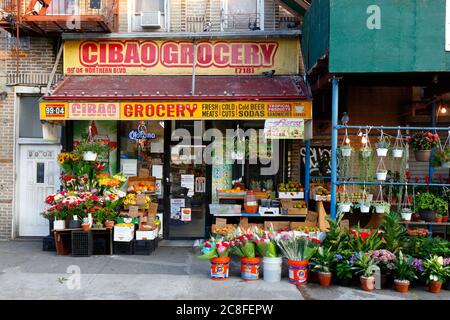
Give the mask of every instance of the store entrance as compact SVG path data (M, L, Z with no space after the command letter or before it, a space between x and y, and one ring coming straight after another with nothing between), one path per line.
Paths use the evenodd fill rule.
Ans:
M192 239L203 238L205 235L206 215L209 201L209 194L207 186L207 166L204 162L202 157L204 146L200 143L194 145L194 140L199 132L203 132L203 128L198 128L203 123L199 121L173 121L171 124L172 137L182 134L183 138L179 141L171 139L169 151L170 153L169 179L168 186L170 191L169 204L169 210L170 216L166 215L169 220L169 226L168 230L170 239ZM194 122L198 127L194 131ZM189 139L184 138L189 135Z

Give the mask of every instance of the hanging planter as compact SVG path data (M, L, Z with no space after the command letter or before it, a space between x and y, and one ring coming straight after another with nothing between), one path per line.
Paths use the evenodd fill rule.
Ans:
M377 152L377 156L380 157L386 157L388 152L388 148L378 148L376 150Z
M345 146L341 147L341 155L344 157L351 157L352 153L352 147L348 146Z
M377 180L381 181L385 181L387 177L387 170L380 170L376 172Z
M448 140L447 141L445 146L440 148L440 150L435 152L431 163L433 167L441 167L446 169L450 168L450 146L447 146Z
M430 132L421 131L416 133L412 136L407 138L412 146L415 154L416 161L421 162L429 162L431 157L431 150L439 145L439 137L437 133L434 134Z
M105 144L100 142L91 141L85 140L87 141L82 141L76 148L75 152L79 155L82 156L84 161L96 161L99 154L100 155L104 155L107 153L108 149L108 145Z
M382 214L387 213L388 210L386 209L391 206L389 204L385 202L383 202L375 204L375 210L377 214Z
M360 151L361 157L366 159L371 157L372 155L373 150L369 147L364 147L360 149Z
M403 149L393 149L392 152L394 158L402 158L403 156Z
M94 161L98 158L97 157L98 154L91 151L88 151L83 153L83 160L86 161Z
M388 149L390 145L390 140L388 136L384 135L383 131L381 129L381 135L376 145L377 156L380 157L386 157L388 152Z
M403 208L401 211L401 217L403 221L411 221L412 215L412 210L408 208Z
M338 211L343 213L347 213L350 212L352 205L352 203L350 202L340 202L342 203L338 203L338 209L339 209Z

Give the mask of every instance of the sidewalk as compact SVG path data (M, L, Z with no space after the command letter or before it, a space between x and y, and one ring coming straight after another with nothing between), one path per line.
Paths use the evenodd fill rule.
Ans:
M42 243L37 241L11 241L0 243L0 299L134 299L177 299L266 300L272 299L291 300L316 299L444 299L450 299L450 291L443 291L438 295L431 294L422 288L414 289L411 294L403 295L391 290L380 290L373 293L367 293L357 288L332 287L324 288L314 284L310 284L299 289L289 284L287 278L283 278L281 282L273 284L262 281L244 282L239 277L239 263L236 259L231 263L230 278L224 282L217 282L209 279L209 262L197 259L196 254L191 247L159 247L151 256L129 256L121 255L80 258L56 256L55 252L42 252ZM71 267L81 270L80 289L73 289L78 283L67 270Z

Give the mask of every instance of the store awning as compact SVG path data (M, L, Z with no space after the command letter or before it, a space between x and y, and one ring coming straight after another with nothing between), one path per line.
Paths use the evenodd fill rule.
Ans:
M40 104L41 119L66 120L96 119L101 120L134 120L216 119L248 119L293 118L312 119L312 106L308 88L301 77L289 76L199 76L195 77L195 89L192 95L192 76L148 76L68 76L58 84L50 95L44 96Z
M171 75L159 76L148 76L68 76L57 85L50 96L45 96L44 100L57 100L61 99L68 100L115 100L119 99L146 100L165 100L169 99L194 100L209 98L225 100L248 99L260 98L265 99L308 99L308 90L301 77L285 76L196 76L195 81L195 90L194 95L191 94L192 88L192 76L175 76Z

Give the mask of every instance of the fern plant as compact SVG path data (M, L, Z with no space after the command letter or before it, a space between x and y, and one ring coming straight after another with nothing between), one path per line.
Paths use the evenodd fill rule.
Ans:
M383 237L385 242L385 246L387 250L391 251L392 253L396 253L403 249L402 245L404 241L406 234L406 230L404 226L400 222L400 216L394 212L390 212L392 213L385 214L383 222L381 226L381 230L383 231Z

